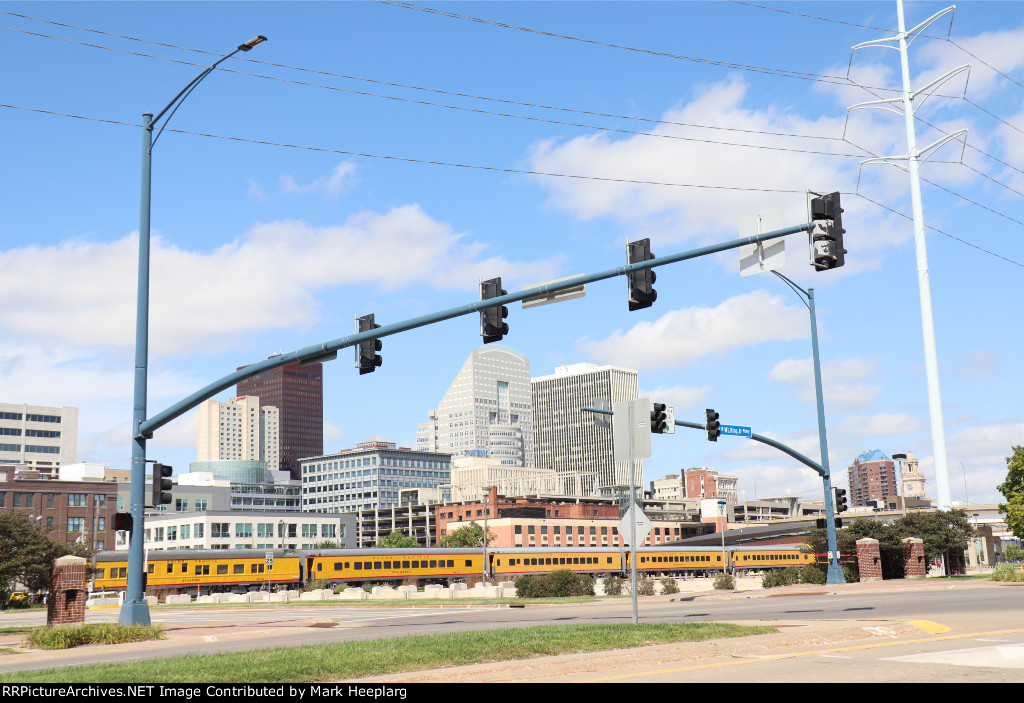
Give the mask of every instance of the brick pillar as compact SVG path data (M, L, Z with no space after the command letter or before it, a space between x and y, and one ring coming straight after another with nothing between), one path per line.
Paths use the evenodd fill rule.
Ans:
M902 540L903 546L904 574L904 578L923 578L927 576L927 567L924 554L923 540L916 538L906 538Z
M859 573L860 581L873 581L882 579L882 568L880 554L879 541L871 538L862 538L856 542Z
M86 584L87 560L81 557L65 556L55 560L47 602L47 625L60 625L72 623L84 623L85 619L84 615L87 592Z

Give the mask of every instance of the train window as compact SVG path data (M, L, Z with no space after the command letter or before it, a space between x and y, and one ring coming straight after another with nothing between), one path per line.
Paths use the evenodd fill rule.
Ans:
M455 564L454 565L454 560L447 560L447 567L452 568L454 568Z
M606 559L606 563L609 564L613 563L612 562L612 558L611 557L607 557Z
M468 567L472 566L472 561L468 559L466 560L465 561L465 566Z
M535 558L531 558L530 561L530 565L537 565L537 559Z
M173 563L168 563L167 566L167 573L173 573Z
M209 565L202 565L201 567L197 567L197 568L201 568L201 575L209 575L210 571L209 569Z
M350 564L349 562L344 562L344 568L347 569L349 568Z
M391 569L392 567L392 562L390 561L387 561L383 562L383 568L386 569Z
M182 563L181 568L182 573L187 573L188 571L188 564L186 563Z
M552 559L550 558L546 558L545 562L547 565L551 565L552 563Z
M343 568L343 564L339 562L335 562L333 567L335 571L341 570Z
M405 561L403 560L402 564L402 568L406 569L411 568L411 562L409 561Z
M147 573L152 574L156 573L155 572L155 565L153 564L149 564L147 568Z
M437 561L435 560L430 560L429 563L430 568L436 568L437 566Z
M373 562L373 568L379 571L382 567L382 563L380 562Z
M228 566L225 564L221 565L217 565L217 574L222 575L226 575L228 572Z
M362 566L363 566L362 562L355 562L354 565L354 569L357 570L362 570Z
M125 568L118 568L118 578L126 578L126 573L127 569Z
M237 574L244 573L244 564L234 564L233 567L233 573Z

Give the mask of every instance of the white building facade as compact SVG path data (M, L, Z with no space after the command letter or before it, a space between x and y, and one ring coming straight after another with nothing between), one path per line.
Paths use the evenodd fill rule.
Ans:
M596 427L593 413L581 412L582 407L595 407L595 401L604 400L610 403L638 398L638 371L621 367L583 363L558 367L553 375L534 378L531 383L535 433L535 462L538 467L554 469L558 473L561 495L585 497L613 497L628 493L630 462L615 462L612 433L609 429ZM635 485L640 488L643 484L642 461L637 459L634 463Z
M211 399L200 404L198 414L198 447L197 458L199 462L227 460L264 462L266 470L277 471L280 465L280 419L278 407L261 406L258 396L241 396L232 399L226 404Z
M452 459L451 484L443 487L446 500L459 502L479 499L493 487L502 496L557 495L559 488L558 476L554 470L513 466L506 465L495 459L482 457L456 457Z
M76 463L77 459L78 408L68 406L56 407L22 404L0 403L0 464L20 464L53 478L57 478L59 466Z
M474 350L462 367L436 409L428 413L429 421L419 425L417 431L417 450L444 453L454 456L490 457L507 466L534 467L534 426L531 402L530 361L515 349L499 344L492 344Z

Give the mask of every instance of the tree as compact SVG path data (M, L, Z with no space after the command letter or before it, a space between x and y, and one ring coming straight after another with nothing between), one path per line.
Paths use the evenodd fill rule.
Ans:
M483 547L483 528L477 522L473 521L468 524L458 529L447 535L438 542L438 547L451 548L464 548ZM498 537L493 533L488 530L487 543L490 544Z
M1005 481L996 488L1007 498L1007 502L999 504L998 508L1005 516L1005 520L1010 530L1016 537L1024 539L1024 446L1012 446L1013 454L1005 459L1008 467Z
M975 530L971 525L964 510L960 509L953 509L948 511L924 512L914 512L900 518L893 523L893 527L901 540L908 537L915 537L923 540L924 554L927 563L942 556L948 566L962 560L963 552L967 549L969 540L975 536Z
M16 581L35 591L47 590L54 562L57 558L70 554L88 558L94 553L83 545L76 544L66 545L51 540L38 528L28 514L21 512L0 512L0 602L6 602L7 595L12 592Z
M394 548L398 549L415 548L420 548L421 546L415 538L407 537L402 531L395 529L388 535L377 542L375 548Z

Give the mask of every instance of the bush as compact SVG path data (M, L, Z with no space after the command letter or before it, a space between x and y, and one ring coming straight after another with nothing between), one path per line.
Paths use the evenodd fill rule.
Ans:
M159 625L123 625L111 623L91 623L79 626L50 626L34 628L28 635L26 641L29 646L41 649L62 649L91 644L113 644L166 638L163 627Z
M810 564L800 568L799 579L800 583L809 584L825 584L827 581L827 573L825 569L817 565Z
M594 583L592 578L584 574L578 574L569 570L559 570L548 574L520 577L515 582L517 596L521 598L566 597L590 595L594 595Z
M667 577L661 579L661 594L674 594L680 592L675 578Z
M780 570L772 570L765 573L762 579L762 588L768 588L792 585L800 582L800 570L796 567L791 566Z
M719 590L735 590L735 580L733 576L728 574L721 574L716 579L713 585L714 589Z
M990 576L991 580L1013 582L1024 581L1024 573L1018 571L1016 566L1004 563L1005 564L999 564Z
M637 584L637 596L649 596L655 594L654 580L650 577L645 576L643 577L638 577Z
M604 582L604 594L610 596L618 596L622 595L624 586L622 578L613 575L605 577Z

